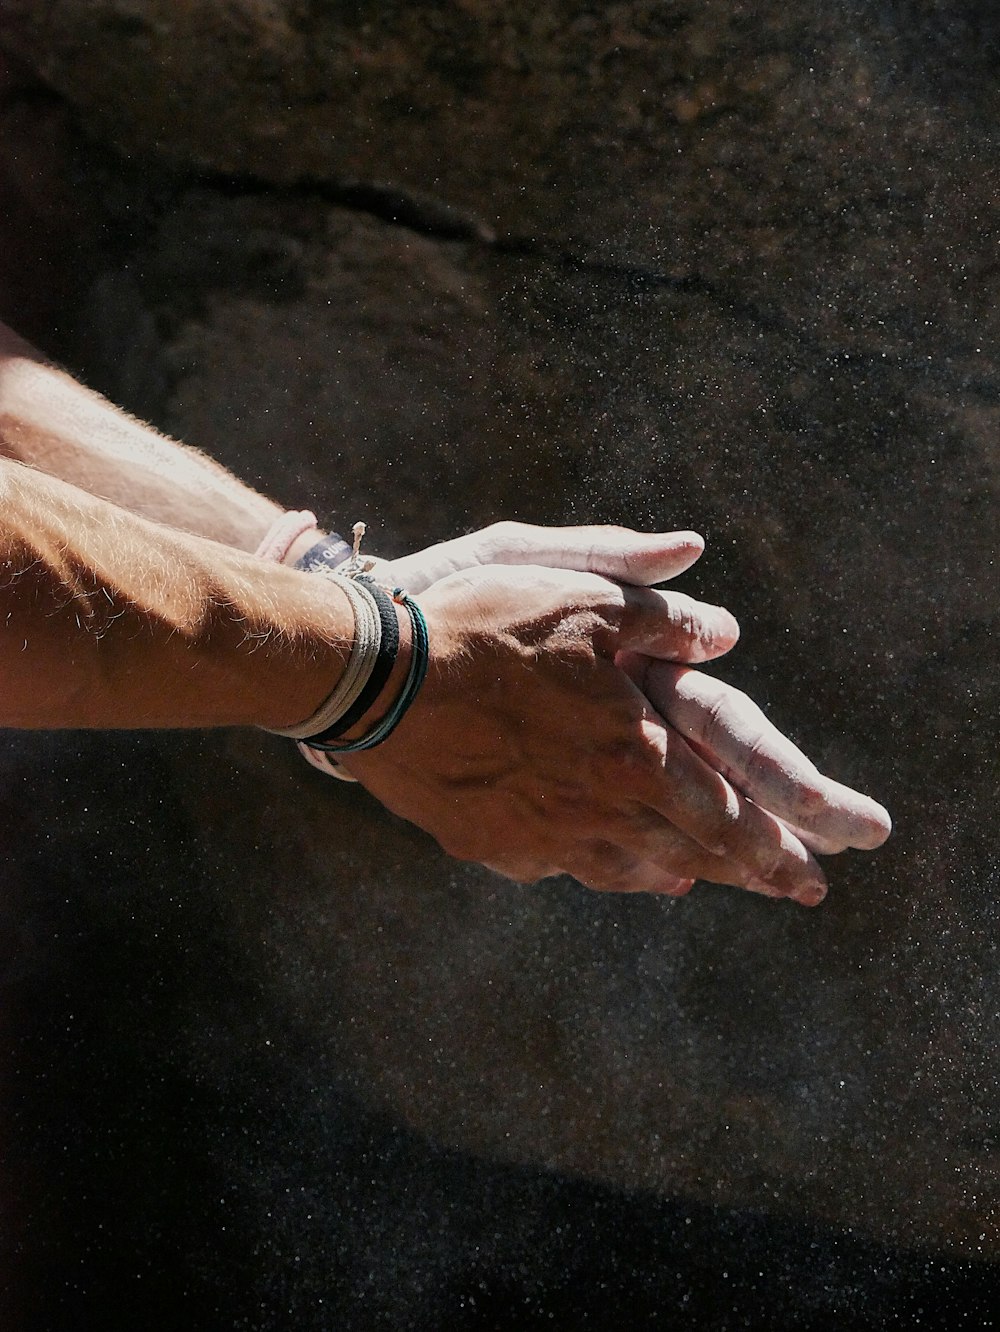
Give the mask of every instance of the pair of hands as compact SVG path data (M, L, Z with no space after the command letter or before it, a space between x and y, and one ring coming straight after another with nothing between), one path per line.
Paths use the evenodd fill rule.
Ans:
M386 806L429 831L449 853L527 882L565 871L593 889L684 894L698 878L816 906L826 894L826 880L813 854L880 846L892 828L887 813L871 799L824 776L743 693L690 667L725 654L738 641L739 627L728 611L650 586L677 576L698 559L704 542L693 532L649 536L614 527L546 528L503 523L380 566L380 575L418 595L430 628L431 658L426 684L396 732L381 746L348 758L347 768Z

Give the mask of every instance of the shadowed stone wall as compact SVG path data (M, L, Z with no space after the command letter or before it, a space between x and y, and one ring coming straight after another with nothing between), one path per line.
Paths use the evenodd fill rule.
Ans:
M147 1183L118 1180L138 1217L156 1197L183 1211L173 1160L213 1260L184 1257L193 1291L226 1284L222 1199L232 1194L238 1235L256 1237L271 1326L322 1326L320 1274L297 1280L291 1248L323 1252L355 1197L330 1165L337 1143L374 1117L481 1168L528 1167L689 1207L753 1208L780 1225L849 1229L866 1238L881 1276L834 1275L830 1309L871 1317L893 1266L884 1254L937 1246L964 1260L997 1260L997 1131L995 526L1000 388L996 302L998 20L977 3L505 5L176 4L160 0L8 0L0 41L11 54L0 111L0 176L8 208L1 313L83 370L89 381L287 501L371 525L374 547L396 553L503 516L555 522L609 519L705 531L711 547L685 586L726 602L745 624L741 647L718 671L753 694L827 769L888 803L898 830L882 853L834 862L829 902L812 914L706 886L680 902L592 896L566 881L527 891L458 865L365 798L298 766L285 745L252 735L9 741L13 1030L28 1051L18 1094L30 1104L69 1028L52 993L76 993L109 1079L128 1072L154 1141ZM437 1230L425 1256L404 1226L384 1135L370 1153L387 1175L385 1211L364 1230L391 1285L393 1258L430 1271L459 1239ZM88 1087L84 1162L135 1153L123 1110L70 1058L61 1094ZM54 1178L44 1143L68 1132L56 1103L19 1133L26 1180ZM120 966L99 989L80 979L108 947ZM415 1214L465 1216L454 1185ZM350 1326L363 1326L359 1289L338 1268ZM66 1222L85 1257L104 1252L84 1220ZM310 1188L310 1224L281 1190ZM169 1112L199 1140L163 1135ZM484 1243L502 1268L518 1247ZM197 1203L198 1173L212 1181L213 1201Z

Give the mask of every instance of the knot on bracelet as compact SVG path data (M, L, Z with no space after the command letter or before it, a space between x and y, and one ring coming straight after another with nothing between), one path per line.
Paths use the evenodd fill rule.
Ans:
M362 558L360 549L367 525L359 521L352 526L352 545L335 532L319 540L295 564L300 571L320 573L338 583L348 597L355 623L350 658L334 690L311 716L295 726L274 732L298 741L300 749L327 756L324 766L336 767L332 754L360 752L381 743L393 732L412 703L426 675L429 657L429 637L425 617L417 604L402 587L385 588L369 576L376 562ZM411 629L411 654L408 672L400 693L378 722L357 740L343 741L341 737L364 718L382 694L398 657L401 642L396 607L405 608ZM298 535L309 529L310 513L285 514L261 544L260 553L271 559L279 546L284 546L284 554Z

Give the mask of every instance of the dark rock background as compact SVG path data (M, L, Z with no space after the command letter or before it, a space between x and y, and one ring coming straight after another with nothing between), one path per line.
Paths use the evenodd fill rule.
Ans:
M998 1229L995 540L1000 380L996 302L999 18L974 0L724 3L322 5L318 0L5 0L0 33L0 313L115 399L213 453L286 502L369 523L381 551L396 553L501 517L699 528L711 546L685 586L726 601L744 622L744 641L719 672L751 692L826 768L887 802L898 830L884 851L831 864L832 896L815 914L704 886L680 902L589 895L568 881L521 889L448 861L421 835L298 764L282 743L251 735L9 737L4 748L6 1151L5 1287L12 1325L47 1327L574 1327L641 1323L698 1327L989 1326Z

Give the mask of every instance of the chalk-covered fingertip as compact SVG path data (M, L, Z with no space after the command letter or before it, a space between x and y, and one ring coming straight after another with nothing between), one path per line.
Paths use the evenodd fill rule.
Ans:
M648 571L658 581L671 579L686 571L700 558L705 548L704 538L695 531L680 531L657 534L644 538L648 543L645 558L650 561Z
M731 651L740 638L740 625L732 614L723 607L711 606L704 606L702 612L701 633L696 647L685 660L696 663L713 660Z
M692 531L681 531L665 534L662 538L665 544L669 546L673 560L677 562L682 562L684 568L690 567L700 558L704 551L706 544L704 539L699 533Z
M717 607L719 624L718 637L726 642L731 649L738 642L741 634L740 624L734 615L727 608L719 606Z
M887 810L875 801L866 798L861 828L853 843L856 848L866 850L876 849L886 842L892 831L892 820Z
M667 539L679 547L697 550L699 554L703 552L706 544L703 536L695 531L685 530L665 534Z

